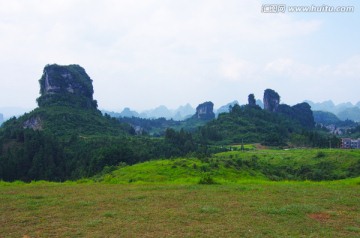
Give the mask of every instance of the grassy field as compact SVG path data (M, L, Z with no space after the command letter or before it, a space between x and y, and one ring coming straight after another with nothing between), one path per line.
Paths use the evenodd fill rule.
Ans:
M359 151L329 150L299 150L283 151L260 150L245 152L234 151L216 154L211 158L198 159L192 158L182 158L151 161L131 166L104 169L104 173L90 179L62 183L38 182L27 184L19 182L8 183L0 181L0 237L168 237L360 237L360 177L331 181L288 181L287 177L299 171L330 173L334 176L357 175L360 157ZM270 181L274 178L267 173L283 170L284 178L280 181ZM282 174L277 172L276 179L281 178ZM211 184L198 184L202 182Z
M13 184L1 183L0 188L0 237L360 237L360 178L335 182L282 182L248 181L234 185L216 185L126 184L105 184L97 183L81 184L71 183L57 184L53 183Z
M360 150L327 150L305 149L298 149L296 150L253 150L244 152L238 151L230 151L216 154L209 158L198 159L196 158L177 158L162 160L156 160L118 168L111 172L105 170L105 174L97 176L93 179L108 183L160 183L193 184L198 182L205 177L210 177L214 183L223 184L233 184L247 179L276 180L312 180L316 181L345 179L351 177L356 177L360 176Z

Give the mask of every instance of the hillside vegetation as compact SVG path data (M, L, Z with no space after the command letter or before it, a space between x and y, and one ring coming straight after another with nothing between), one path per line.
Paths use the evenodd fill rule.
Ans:
M185 183L223 184L243 182L245 180L273 180L277 181L282 180L310 180L317 181L342 179L360 176L360 151L354 150L345 151L343 150L309 150L300 149L296 150L264 150L241 152L243 151L233 151L218 153L209 158L198 159L194 158L181 158L162 160L149 161L131 166L109 167L105 168L102 174L94 177L94 181L100 181L108 183L174 183L187 184Z

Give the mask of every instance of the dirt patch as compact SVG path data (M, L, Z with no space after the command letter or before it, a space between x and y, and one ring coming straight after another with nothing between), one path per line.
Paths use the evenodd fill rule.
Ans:
M311 213L313 214L309 214L308 217L310 217L310 218L321 222L325 222L330 219L331 215L327 213Z
M256 149L260 150L264 150L269 148L268 147L260 144L261 143L256 143L254 144Z

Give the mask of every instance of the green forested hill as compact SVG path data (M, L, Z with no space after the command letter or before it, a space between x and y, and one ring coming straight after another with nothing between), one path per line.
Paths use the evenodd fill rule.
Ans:
M297 146L322 147L329 145L329 140L332 140L332 145L338 145L339 141L335 137L331 137L323 133L317 132L311 125L305 127L303 122L309 122L313 124L313 120L312 115L308 118L303 119L306 114L299 110L296 115L287 106L288 113L284 110L278 113L262 110L260 107L247 105L243 106L235 105L229 113L221 113L216 120L211 121L201 128L198 133L199 140L205 143L225 144L242 143L261 143L265 145L276 146L282 146L291 144Z
M313 114L314 114L314 118L315 122L320 124L327 125L340 123L341 121L336 115L330 112L320 111L314 111Z
M65 106L50 106L38 108L18 118L14 118L6 122L0 130L0 178L7 180L19 179L26 180L43 179L56 181L75 178L86 177L102 170L105 165L116 165L121 162L131 164L157 157L162 152L157 144L163 144L162 140L157 140L135 137L131 135L133 129L127 124L121 124L116 120L109 117L102 116L99 111Z
M33 129L52 134L60 139L66 139L73 134L86 136L87 135L123 135L132 133L132 128L128 124L116 122L116 120L109 117L102 116L100 111L92 109L85 109L74 107L58 105L60 106L56 106L40 107L30 112L25 114L17 119L11 119L4 124L4 134L8 133L7 131L12 130Z

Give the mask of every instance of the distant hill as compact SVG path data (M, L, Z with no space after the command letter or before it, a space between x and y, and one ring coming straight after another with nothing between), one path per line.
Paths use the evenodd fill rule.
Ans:
M340 122L341 120L334 114L330 112L318 111L313 111L314 118L315 122L321 124L325 125L336 124Z
M117 118L118 117L138 117L141 115L135 111L134 111L129 108L124 108L122 112L118 114Z
M179 120L167 119L163 117L159 118L144 118L132 116L133 117L118 117L118 121L130 124L135 130L136 134L146 134L157 137L164 136L167 129L171 128L177 131L181 131L182 129L186 131L191 132L195 131L199 127L204 125L215 117L213 110L213 102L205 102L198 105L194 114L183 120ZM177 112L180 113L180 110Z
M336 105L330 100L319 103L316 103L309 100L305 100L304 102L308 103L311 107L313 111L322 111L331 112L335 114L336 114L338 110L337 109Z
M22 115L26 112L28 112L32 110L33 109L28 108L14 107L0 107L0 113L3 114L4 120L6 120L12 117L17 116L15 117Z
M215 114L217 115L221 113L226 113L230 112L230 107L232 107L237 104L239 104L237 100L234 100L234 101L222 106L219 108L217 110Z
M140 117L145 118L158 118L162 117L171 119L172 113L166 106L162 105L159 106L153 109L141 112L140 115Z
M169 120L172 119L177 121L181 121L186 119L190 117L195 113L195 109L189 104L185 104L187 105L180 106L176 109L168 109L166 106L162 105L157 107L153 109L146 110L141 112L138 112L127 107L123 109L119 114L119 112L115 112L104 110L102 110L102 112L110 115L110 116L118 118L119 117L130 117L128 118L135 117L145 119L153 119L164 118Z
M331 112L335 114L336 114L345 109L354 107L354 105L353 104L349 102L343 103L336 105L330 100L319 103L317 103L307 100L304 101L306 102L311 106L312 110L320 111L324 111Z
M181 106L178 108L173 112L174 116L173 119L176 120L184 120L190 117L195 113L195 108L194 108L188 103L185 105Z
M337 114L340 119L343 120L352 120L356 122L360 122L360 108L356 107L351 107L353 108L347 108L341 111Z
M262 100L258 99L257 98L256 103L259 107L263 109L264 108L264 104L263 104Z
M172 119L176 121L182 121L187 119L194 115L196 109L192 107L188 102L186 105L179 106L177 109L170 109L163 105L161 105L153 109L146 110L139 112L131 109L127 107L120 112L116 112L107 110L102 110L103 114L107 114L113 117L130 117L128 118L135 117L145 119L153 119L164 118L168 120ZM216 116L221 113L229 113L229 107L240 103L235 99L234 101L220 107L214 112ZM263 108L264 106L261 100L256 100L256 104Z
M334 114L341 120L347 120L360 121L360 113L359 115L360 107L360 102L359 102L355 105L349 102L343 103L336 105L330 100L329 101L325 101L321 103L316 103L307 100L305 102L309 103L313 111L319 111L330 112Z

